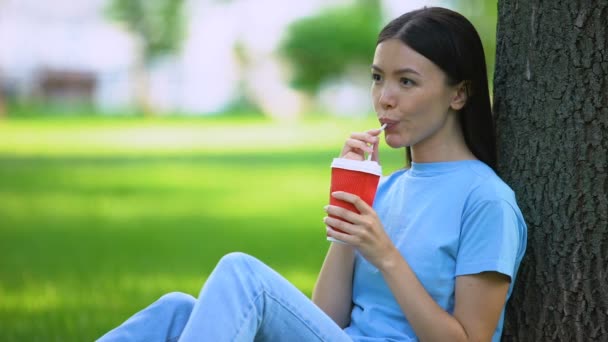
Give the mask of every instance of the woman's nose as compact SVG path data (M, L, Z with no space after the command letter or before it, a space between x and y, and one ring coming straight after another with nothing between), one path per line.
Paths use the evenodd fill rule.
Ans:
M385 110L394 108L396 105L396 97L394 93L390 88L391 87L384 87L381 92L380 96L379 101L380 106Z

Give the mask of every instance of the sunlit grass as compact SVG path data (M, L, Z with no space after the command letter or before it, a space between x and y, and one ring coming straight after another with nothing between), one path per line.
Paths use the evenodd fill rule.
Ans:
M215 120L211 121L190 119L181 121L160 119L148 121L134 122L130 120L88 120L82 122L67 120L50 120L37 123L27 120L0 122L0 153L12 155L125 155L168 154L175 153L186 154L200 152L211 153L269 151L307 151L324 149L330 146L340 146L346 136L354 130L358 131L377 127L378 123L373 119L321 120L294 122L250 121L244 123L234 120Z
M256 256L283 274L309 296L327 247L321 220L328 194L329 162L339 153L344 139L350 132L375 127L375 120L336 120L281 123L259 120L183 119L128 120L120 119L38 119L0 121L0 323L0 341L72 341L92 340L166 292L181 291L196 295L206 278L222 255L232 251L242 251ZM401 166L401 151L389 152L383 145L382 152L385 174Z

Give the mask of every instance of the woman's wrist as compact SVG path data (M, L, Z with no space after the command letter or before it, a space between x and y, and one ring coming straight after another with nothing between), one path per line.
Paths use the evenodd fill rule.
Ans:
M398 267L398 265L403 259L403 257L395 246L391 245L389 252L386 253L384 257L380 260L379 265L377 265L378 269L383 273L389 273L393 270Z

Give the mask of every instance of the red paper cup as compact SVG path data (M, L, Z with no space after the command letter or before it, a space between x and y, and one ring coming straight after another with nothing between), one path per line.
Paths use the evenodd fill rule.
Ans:
M381 166L375 161L364 160L364 161L339 158L335 158L332 163L331 169L330 204L337 206L359 213L357 209L350 203L333 198L331 194L336 191L342 191L354 194L358 196L365 201L368 205L372 206L375 196L379 180L382 174ZM327 237L327 240L334 242L342 242L331 237ZM332 227L332 229L342 232L344 232L336 228Z

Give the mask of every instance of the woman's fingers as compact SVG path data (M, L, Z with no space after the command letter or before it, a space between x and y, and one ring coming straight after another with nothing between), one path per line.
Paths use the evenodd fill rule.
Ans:
M355 213L350 210L338 206L330 205L325 206L325 210L329 215L340 218L348 222L350 222L354 224L358 224L359 222L359 217L360 217L358 213Z
M367 133L375 138L375 142L373 143L372 144L373 150L371 154L371 160L378 162L379 162L379 139L378 134L379 136L383 129L379 128L375 129L373 129L368 131Z
M378 148L379 135L381 131L380 129L374 129L364 132L358 132L352 133L346 141L340 157L351 159L365 159L365 153L372 154L372 158L377 161L378 155Z
M370 144L375 144L377 143L379 139L377 136L380 132L380 130L369 130L371 131L363 132L357 132L350 134L350 138L363 141Z
M349 193L342 191L336 191L332 193L331 192L331 196L337 199L353 204L355 207L362 215L374 212L372 208L363 200L359 196Z
M340 232L336 230L329 226L326 227L327 235L329 237L331 237L336 239L349 245L356 245L357 241L358 241L357 237L346 233Z
M375 161L379 163L379 144L377 143L373 145L372 160L373 161Z
M373 148L369 146L363 142L359 140L352 139L348 139L346 142L344 147L340 155L340 157L348 159L361 160L365 160L365 153L372 153Z
M355 234L357 230L356 226L348 222L339 219L334 217L326 216L323 220L325 224L331 228L340 230L348 234Z
M371 153L373 150L373 148L363 141L352 138L350 138L346 140L345 145L350 148L353 149L358 149L367 152Z

